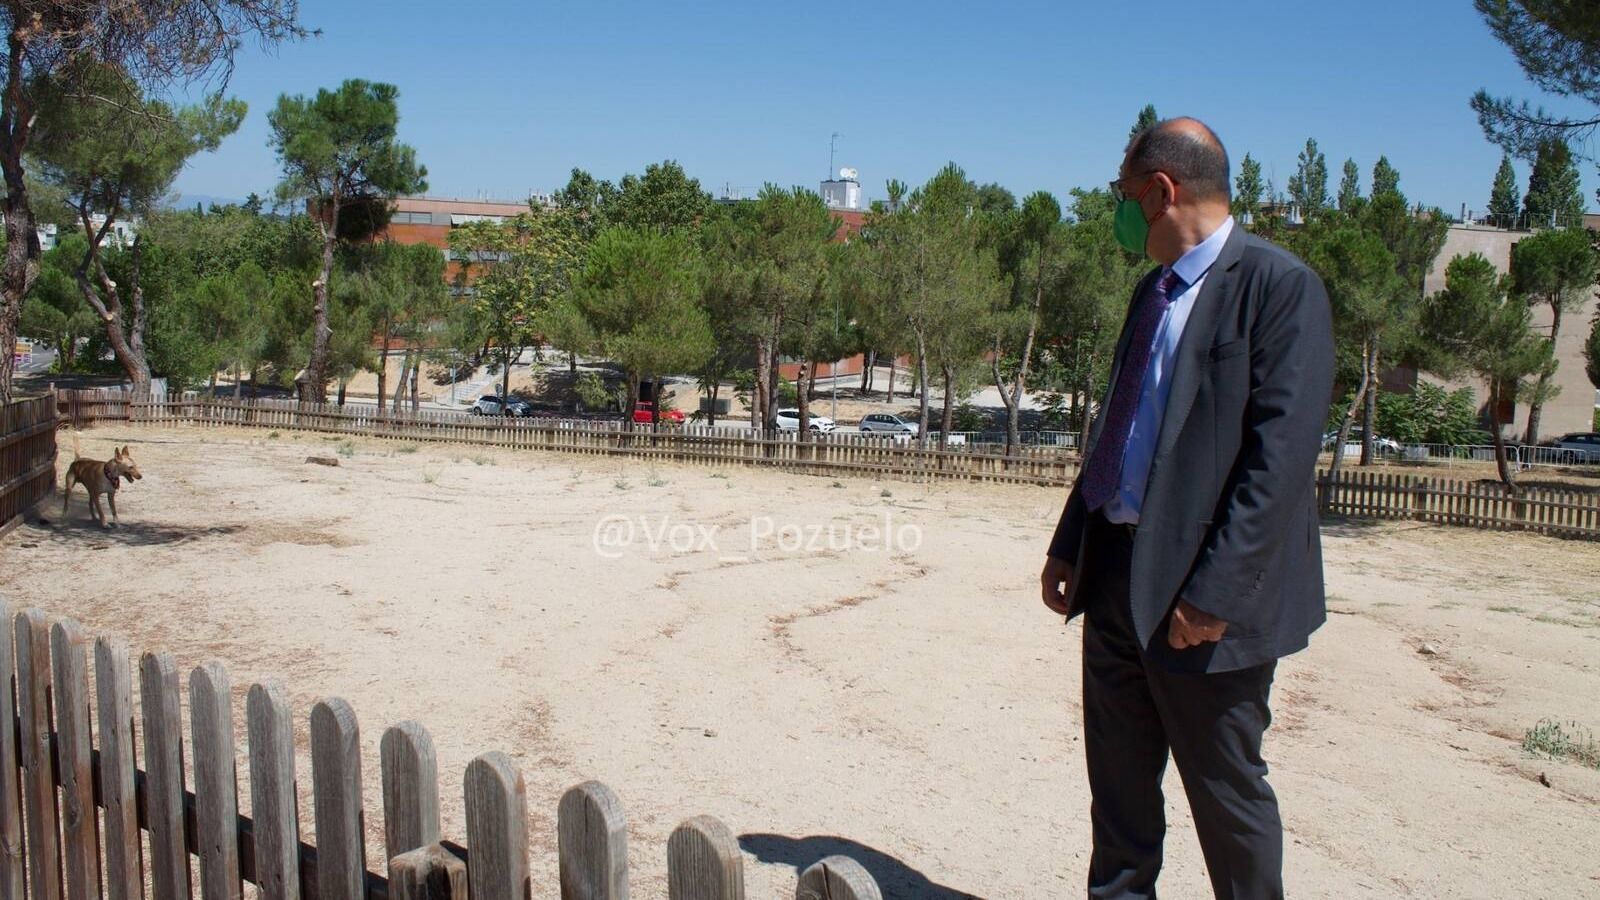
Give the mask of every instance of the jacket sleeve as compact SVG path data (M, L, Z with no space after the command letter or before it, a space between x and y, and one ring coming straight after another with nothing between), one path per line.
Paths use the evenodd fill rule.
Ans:
M1087 511L1078 489L1074 486L1062 512L1047 552L1048 556L1076 565L1087 517Z
M1198 609L1247 628L1269 617L1258 606L1273 599L1260 596L1261 582L1286 534L1292 533L1296 517L1304 515L1306 494L1313 489L1314 470L1333 385L1334 354L1330 302L1321 280L1301 263L1288 268L1269 285L1251 330L1251 389L1243 425L1245 432L1238 456L1228 478L1207 542L1180 596Z

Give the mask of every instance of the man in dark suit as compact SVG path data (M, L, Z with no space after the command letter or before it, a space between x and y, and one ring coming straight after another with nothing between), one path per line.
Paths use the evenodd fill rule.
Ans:
M1230 216L1228 156L1216 135L1196 119L1161 121L1132 138L1113 188L1118 242L1161 263L1136 288L1114 358L1109 392L1091 432L1080 473L1051 542L1042 576L1044 603L1069 618L1084 612L1083 709L1093 837L1088 896L1095 898L1154 898L1165 830L1161 781L1170 751L1183 781L1216 897L1281 898L1282 826L1260 753L1276 659L1304 648L1326 613L1313 471L1332 388L1334 355L1329 301L1320 279L1293 255L1236 227Z

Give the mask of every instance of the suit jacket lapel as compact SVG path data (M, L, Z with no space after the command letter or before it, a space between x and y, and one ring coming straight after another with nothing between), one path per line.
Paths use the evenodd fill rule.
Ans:
M1170 391L1164 412L1152 469L1172 451L1191 409L1215 334L1221 310L1223 297L1228 296L1235 274L1234 270L1241 257L1245 234L1243 228L1235 227L1205 279L1179 343Z

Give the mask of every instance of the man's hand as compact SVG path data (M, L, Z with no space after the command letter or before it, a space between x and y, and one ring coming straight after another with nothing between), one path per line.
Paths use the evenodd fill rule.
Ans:
M1070 615L1066 599L1066 593L1074 576L1074 566L1066 561L1048 556L1041 575L1042 597L1044 603L1051 611L1064 616Z
M1176 649L1183 649L1220 640L1227 627L1226 622L1193 606L1185 600L1180 599L1171 616L1169 627L1169 645Z

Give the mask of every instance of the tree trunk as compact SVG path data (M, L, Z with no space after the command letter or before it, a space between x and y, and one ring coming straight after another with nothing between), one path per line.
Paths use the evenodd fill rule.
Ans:
M893 404L894 399L897 361L897 356L891 351L887 385L886 402Z
M941 368L944 390L939 449L943 450L948 448L948 438L953 425L954 368L946 363L942 363Z
M1510 493L1515 496L1519 493L1515 470L1507 456L1502 427L1499 417L1502 396L1506 389L1504 385L1497 383L1490 388L1490 413L1491 429L1498 474Z
M798 432L797 439L803 443L810 442L809 421L810 388L813 382L814 375L811 362L801 359L797 372L797 410Z
M410 385L411 412L416 415L420 410L420 397L419 392L420 370L422 360L421 351L418 349L416 361L412 367Z
M407 349L404 353L398 380L392 400L392 408L397 412L401 410L406 384L406 380L412 361L414 350Z
M500 394L502 398L509 398L509 380L512 363L513 361L511 347L507 347L502 350L502 382Z
M917 336L917 367L916 372L918 384L921 389L917 391L919 402L919 426L918 445L925 448L929 422L929 398L927 390L927 371L928 367L925 336L919 332Z
M1365 379L1368 385L1363 408L1363 434L1362 449L1359 464L1364 467L1371 466L1374 460L1375 443L1376 399L1379 392L1379 357L1380 351L1376 337L1369 341L1363 364L1366 368Z
M1362 407L1370 387L1369 375L1371 370L1364 364L1362 370L1362 380L1355 395L1346 410L1341 420L1340 426L1336 433L1329 470L1329 483L1336 483L1341 467L1345 445L1351 425L1358 409Z
M717 409L717 402L719 397L720 387L720 380L712 380L710 384L709 395L709 401L707 409L707 422L709 427L715 427L716 423Z
M341 408L345 405L346 401L347 387L347 378L341 375L338 380L337 396L336 401L337 405Z
M84 299L101 320L114 354L129 378L132 392L137 396L149 396L150 372L144 355L143 336L144 321L142 291L138 284L141 252L139 240L135 238L129 288L132 318L129 328L124 326L121 287L107 276L98 254L99 243L110 224L110 219L97 233L90 227L85 214L84 221L91 242L76 273L76 279ZM98 288L90 279L91 269L99 283ZM6 357L10 356L10 347L5 347Z
M1542 414L1542 408L1550 382L1554 374L1554 363L1552 366L1541 372L1533 398L1529 406L1528 420L1523 442L1529 447L1537 445ZM1561 309L1558 302L1551 302L1552 320L1550 334L1550 341L1553 347L1559 338L1561 323Z
M575 378L577 374L577 368L575 351L568 351L568 364L569 374Z
M863 365L860 384L859 391L864 394L871 389L875 351L868 350L863 355Z
M208 400L214 399L216 395L217 379L217 370L213 365L208 387ZM222 333L222 326L220 317L214 329L214 343L220 344Z
M767 427L766 411L770 405L768 394L770 385L769 371L773 364L771 347L764 335L756 338L756 369L752 393L750 415L752 428L758 431L765 431Z
M0 403L10 402L14 398L13 385L15 360L13 355L23 301L39 274L42 254L24 173L23 156L27 149L34 121L34 113L25 88L25 65L30 27L21 22L13 22L13 28L8 37L7 67L3 101L0 105L0 171L3 175L5 190L0 206L4 218L5 252L3 269L0 273Z
M312 282L314 306L313 342L306 372L306 388L311 402L325 403L327 398L327 370L330 357L331 329L329 322L329 291L336 247L339 210L339 198L335 195L329 202L329 221L323 229L323 243L320 276Z
M258 397L258 390L257 369L256 365L252 365L249 375L251 390L250 396L253 400Z
M392 322L389 317L385 316L382 331L382 340L377 377L377 411L380 417L384 413L387 388L387 371L389 352L391 345Z
M242 389L243 379L242 366L236 363L233 370L234 386L234 392L233 397L236 402L242 399Z

